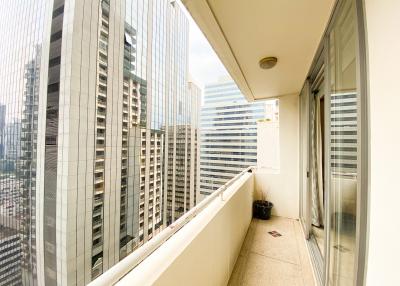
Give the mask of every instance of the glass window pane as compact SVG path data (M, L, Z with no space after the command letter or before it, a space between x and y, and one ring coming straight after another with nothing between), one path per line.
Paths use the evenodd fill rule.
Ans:
M350 0L343 2L329 37L330 77L330 132L331 136L330 153L330 202L331 218L330 241L330 270L329 285L353 285L354 273L354 262L356 247L357 186L357 174L358 128L358 122L357 107L359 96L357 89L357 79L356 68L357 64L356 49L356 40L357 40L355 15L355 2Z

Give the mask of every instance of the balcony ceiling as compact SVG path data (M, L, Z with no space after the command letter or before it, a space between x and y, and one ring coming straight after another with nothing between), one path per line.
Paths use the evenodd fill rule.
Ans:
M261 99L299 93L301 89L328 21L335 1L333 0L206 0L181 0L211 44L232 77L248 100ZM278 58L277 66L269 70L261 70L258 63L260 59L269 56L274 56Z

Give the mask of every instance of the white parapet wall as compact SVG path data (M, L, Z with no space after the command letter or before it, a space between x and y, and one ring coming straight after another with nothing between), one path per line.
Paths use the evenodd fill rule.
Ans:
M239 179L225 190L222 197L218 197L213 201L201 212L122 279L117 285L189 285L194 286L199 285L227 285L252 218L252 208L254 184L254 173L244 173Z
M299 95L287 95L279 98L279 123L275 122L263 122L258 124L257 146L258 156L257 169L255 173L256 198L265 198L274 204L272 211L273 215L296 219L299 218Z

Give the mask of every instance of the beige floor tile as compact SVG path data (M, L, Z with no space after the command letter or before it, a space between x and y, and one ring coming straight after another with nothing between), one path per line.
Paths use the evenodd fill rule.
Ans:
M250 253L247 263L245 271L243 275L242 284L243 286L248 285L254 286L258 285L269 286L292 286L303 285L301 275L300 266L289 263L282 262L278 260L272 259L261 255Z
M231 276L228 285L231 286L237 286L241 285L244 270L245 270L247 260L252 243L253 243L254 235L257 225L257 220L252 220L247 233L241 249Z
M293 226L293 222L297 222L295 220L278 217L272 216L270 220L257 220L257 226L260 230L268 232L268 231L275 230L279 230L283 232L285 232L289 234L293 234L294 232Z
M268 225L267 221L263 222L259 222L255 231L253 242L251 248L250 248L252 252L266 256L276 259L295 264L300 264L299 255L298 256L296 236L294 229L293 223L290 219L286 221L273 219ZM278 237L274 237L267 232L274 230L278 232L283 236Z
M290 286L294 285L315 286L314 278L302 230L299 221L277 217L273 217L269 221L258 220L253 220L250 226L229 282L229 286L255 285L276 286ZM268 232L273 230L277 231L283 235L280 237L273 237Z
M257 220L252 220L251 224L250 225L243 244L241 250L241 254L246 255L248 255L247 254L251 248L254 238L255 233L257 226L258 223Z

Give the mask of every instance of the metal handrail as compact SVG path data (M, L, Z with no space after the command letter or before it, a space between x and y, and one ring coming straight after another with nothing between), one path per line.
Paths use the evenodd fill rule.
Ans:
M92 281L88 286L93 286L114 285L162 245L166 241L170 238L178 231L188 223L198 214L219 196L224 200L223 195L224 191L235 182L244 174L255 168L254 166L250 166L234 177L186 213L150 240L129 255Z

